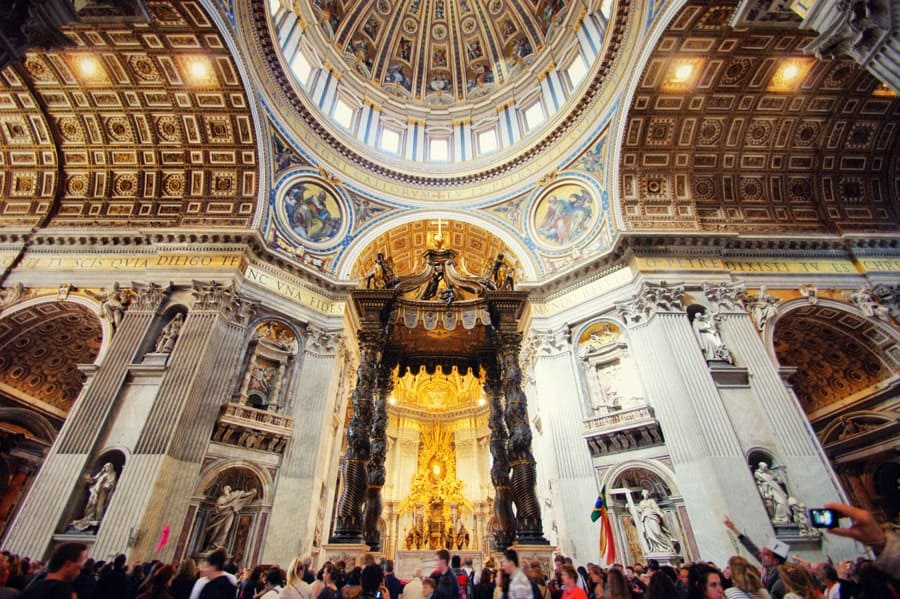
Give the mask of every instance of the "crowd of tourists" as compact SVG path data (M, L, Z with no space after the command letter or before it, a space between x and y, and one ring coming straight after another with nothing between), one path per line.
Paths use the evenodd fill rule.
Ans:
M470 556L464 559L445 550L435 552L436 568L426 574L420 567L408 581L398 578L390 559L380 563L368 553L362 565L352 568L343 562L327 562L314 572L310 559L295 558L285 570L274 564L240 570L221 547L200 556L199 565L191 558L176 565L157 562L127 564L125 554L108 563L87 558L89 547L80 543L66 543L57 547L46 564L4 552L0 553L0 598L50 599L900 599L900 541L892 532L885 532L868 512L838 503L831 506L854 521L850 527L830 531L867 545L877 558L851 561L810 563L790 554L786 545L778 541L759 549L728 520L724 521L762 567L741 556L732 556L723 569L710 562L670 565L652 560L634 565L612 564L608 569L592 563L576 567L571 558L556 554L550 571L545 572L538 560L521 560L515 550L506 550L496 562L490 558L477 572Z

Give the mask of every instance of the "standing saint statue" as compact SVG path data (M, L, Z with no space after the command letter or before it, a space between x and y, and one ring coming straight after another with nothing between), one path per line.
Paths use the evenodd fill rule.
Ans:
M117 476L112 463L106 462L98 473L91 477L86 477L89 485L89 493L88 500L81 518L72 522L72 527L80 531L84 531L99 524L105 513L109 499L116 486Z
M787 488L787 482L780 468L770 468L766 462L760 462L754 472L754 478L769 515L772 524L795 524L800 530L801 534L812 536L817 536L818 532L809 525L806 514L806 506L790 495Z
M112 287L102 299L99 307L100 315L110 321L116 331L120 326L129 297L126 291L121 290L118 282L114 282Z
M642 499L637 506L637 510L640 520L642 533L649 553L654 554L675 554L675 549L664 519L664 514L655 500L650 497L648 489L642 489Z
M154 351L156 353L167 354L171 352L178 337L184 322L183 314L179 313L164 326L157 340Z
M256 489L247 491L241 490L232 490L230 486L225 485L215 504L215 513L206 526L205 547L212 548L224 546L238 512L251 502L256 496Z
M728 349L724 344L722 340L715 321L711 315L706 311L702 311L697 313L694 317L692 327L697 337L702 352L707 361L716 360L722 360L733 364L733 359Z

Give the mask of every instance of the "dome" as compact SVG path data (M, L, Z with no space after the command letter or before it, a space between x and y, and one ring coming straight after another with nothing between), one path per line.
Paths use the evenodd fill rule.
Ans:
M317 122L351 152L381 162L389 169L405 168L410 174L421 174L420 162L430 162L436 175L485 172L521 154L545 132L560 124L590 86L586 84L602 53L613 1L598 2L593 12L568 0L300 0L289 5L285 0L269 0L267 14L272 45L292 83L292 91L317 118Z

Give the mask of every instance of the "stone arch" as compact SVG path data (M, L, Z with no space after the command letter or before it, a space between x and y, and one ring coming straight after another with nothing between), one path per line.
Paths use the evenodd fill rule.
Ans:
M600 488L608 488L615 484L622 475L629 470L638 469L646 470L655 475L662 481L673 495L673 497L680 497L675 473L666 465L658 461L645 459L631 459L615 465L606 471L601 480Z
M814 305L804 298L787 302L778 308L778 313L765 329L765 342L773 360L782 367L797 368L796 373L791 376L791 382L803 408L814 420L823 412L831 412L853 396L894 380L900 373L900 336L896 331L876 320L862 316L851 306L833 300L819 299Z
M0 313L0 388L13 399L61 421L65 417L79 395L86 376L78 370L78 365L98 362L106 348L110 332L109 324L99 319L96 304L83 298L72 297L64 302L51 296L29 300Z
M640 378L637 366L630 354L629 334L627 328L622 321L612 316L606 315L593 318L575 329L572 337L574 348L573 357L583 393L582 407L586 418L601 416L618 411L634 409L646 404L646 393Z
M256 563L259 558L271 510L273 488L274 484L271 473L260 465L246 460L220 460L207 465L202 471L186 517L183 530L176 548L176 560L195 555L207 549L208 528L216 511L216 502L224 492L226 485L233 491L255 491L255 495L240 507L226 532L224 543L226 548L235 561L240 564Z
M19 502L24 498L33 479L57 433L57 427L46 417L34 410L22 407L0 407L0 471L0 535L11 521Z

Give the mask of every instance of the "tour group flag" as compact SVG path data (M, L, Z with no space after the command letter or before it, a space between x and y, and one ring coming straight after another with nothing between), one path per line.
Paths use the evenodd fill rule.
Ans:
M609 517L606 506L605 491L605 487L601 492L596 501L591 516L592 523L600 519L600 530L599 539L600 555L608 567L615 562L616 552Z

